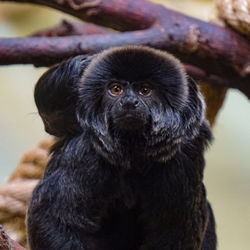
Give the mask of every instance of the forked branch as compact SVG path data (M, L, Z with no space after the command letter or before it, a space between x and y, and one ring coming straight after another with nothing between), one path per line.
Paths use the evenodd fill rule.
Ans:
M200 75L200 77L213 83L240 89L250 98L250 42L237 33L225 28L193 18L184 15L167 9L162 6L143 0L96 0L94 1L86 0L15 0L15 2L26 2L40 4L52 7L71 14L83 20L121 31L123 33L112 33L104 31L99 26L95 27L100 30L93 35L84 35L86 32L68 33L70 36L60 37L37 37L4 39L0 39L0 64L30 63L39 66L48 66L71 56L84 53L93 53L109 47L121 45L134 44L146 45L169 51L181 59L187 66L188 71L194 76ZM67 36L68 31L64 31L60 33ZM79 36L72 36L76 34Z

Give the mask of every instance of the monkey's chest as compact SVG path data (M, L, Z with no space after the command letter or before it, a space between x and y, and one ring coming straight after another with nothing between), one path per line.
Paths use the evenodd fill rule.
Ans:
M155 175L155 171L151 171L151 167L148 163L143 161L139 162L133 162L132 160L130 169L125 170L121 174L119 178L119 186L117 187L118 193L118 197L117 201L115 205L120 209L124 208L124 210L128 209L132 209L136 207L139 208L144 204L146 200L150 199L153 190L158 193L155 187L155 183L161 182L160 178L164 176L159 177Z

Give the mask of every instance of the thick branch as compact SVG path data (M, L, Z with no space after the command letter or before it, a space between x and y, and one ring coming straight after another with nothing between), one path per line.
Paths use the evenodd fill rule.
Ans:
M160 44L164 37L159 29L151 29L144 31L137 31L114 34L109 34L82 36L53 37L47 38L43 37L15 38L9 38L0 39L0 64L5 65L18 63L27 64L31 63L37 66L48 66L56 63L68 57L80 54L89 54L97 52L103 49L115 46L133 44L140 44L155 47Z
M55 36L53 37L68 36L79 35L100 34L112 34L112 32L99 26L87 23L81 22L72 23L64 20L62 23L55 27L44 30L37 32L31 36L44 37L48 37ZM227 84L226 80L218 76L214 75L210 75L206 72L203 70L197 67L191 65L185 64L186 71L187 71L189 75L196 79L197 79L214 84L219 86L223 86L227 85Z
M59 62L68 57L80 54L91 54L106 48L115 46L133 44L142 45L146 45L171 51L171 44L166 40L167 38L160 28L156 28L144 31L126 32L117 34L78 36L65 37L37 38L39 37L12 39L0 39L0 64L27 63L31 63L38 66L47 66ZM215 64L216 66L216 60L208 62L203 63L207 66L199 67L200 61L196 61L191 58L186 58L181 54L176 54L181 57L185 63L199 66L188 66L187 68L189 73L194 77L195 77L225 86L238 88L250 98L250 77L240 77L235 71L227 72L225 69L225 73L220 70L216 72Z
M26 2L37 3L47 5L69 13L82 19L121 30L142 29L148 27L145 31L127 32L118 34L81 36L58 38L35 38L13 39L0 39L0 64L29 63L37 65L49 65L68 57L82 53L93 53L102 49L114 46L130 44L138 44L147 45L169 51L181 59L184 63L198 67L201 71L203 76L212 78L222 83L227 82L227 86L241 89L250 98L250 43L238 34L230 30L208 23L201 21L167 9L161 6L142 0L102 0L98 1L82 0L27 0ZM25 2L25 0L16 0L16 2ZM199 71L192 69L197 73Z
M158 5L142 0L0 0L1 1L6 2L4 1L21 3L25 2L28 3L39 4L51 7L72 15L81 19L82 20L108 27L122 31L128 31L133 30L144 29L149 27L155 23L156 18L158 14Z
M72 23L66 20L63 20L61 24L52 28L47 29L36 32L30 36L37 37L53 37L70 36L83 35L102 34L106 34L111 33L111 32L97 25L81 22L76 22Z

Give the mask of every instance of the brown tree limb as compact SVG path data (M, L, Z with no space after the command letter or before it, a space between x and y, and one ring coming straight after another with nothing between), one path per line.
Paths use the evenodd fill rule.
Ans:
M50 37L75 36L80 35L101 34L112 34L112 32L97 25L89 24L91 23L77 22L71 23L71 22L64 20L63 21L63 22L57 26L37 32L34 34L32 34L32 36L41 37ZM219 76L207 74L205 71L197 67L191 65L185 64L184 65L188 74L197 79L209 82L216 85L217 86L223 86L227 85L227 81Z
M91 23L77 22L71 23L71 22L64 20L63 21L63 22L57 26L37 32L34 34L32 34L32 36L41 37L52 37L71 36L97 34L112 34L112 32L97 25L89 24ZM185 64L184 65L185 67L187 72L193 77L200 80L207 81L216 85L221 86L227 85L226 80L218 76L214 75L210 75L208 74L203 70L197 67L191 65Z
M146 45L167 50L166 46L160 46L164 41L164 36L158 28L144 31L127 32L116 34L81 36L62 37L40 38L36 37L32 38L4 39L5 43L0 40L0 64L4 55L1 51L5 53L4 64L22 63L32 63L37 66L47 66L59 62L68 57L80 54L90 54L112 46L131 44ZM214 74L213 73L208 66L206 71L198 67L189 65L187 64L186 68L190 75L196 78L208 81L219 85L238 88L250 98L249 77L245 77L245 79L240 78L236 75L233 79L226 75L223 76ZM236 81L241 79L241 83Z
M16 2L29 2L42 4L56 8L88 21L114 28L122 31L147 28L146 30L133 32L128 32L117 34L78 36L72 36L60 38L44 38L0 39L0 64L4 65L18 63L31 63L36 65L45 66L52 64L68 57L82 53L93 53L106 48L114 46L130 44L138 44L147 45L169 51L177 56L185 63L192 66L188 70L201 75L206 80L210 78L213 82L217 82L223 85L240 89L250 98L250 42L238 34L228 29L204 22L167 9L161 6L142 0L102 0L98 1L76 0L16 0Z
M25 250L25 248L24 248L16 242L10 238L8 236L4 231L1 225L0 226L0 250Z
M144 31L139 31L125 32L116 34L112 34L81 36L53 37L46 38L42 37L14 38L7 39L9 38L0 39L0 64L4 65L20 63L21 64L33 64L37 66L48 66L56 63L68 57L80 54L92 54L108 47L131 44L142 44L157 47L163 37L162 36L162 32L158 29L151 29Z
M108 30L101 27L100 26L89 23L81 22L75 22L73 23L66 20L63 20L60 24L52 28L41 30L36 32L31 35L33 37L52 37L71 36L84 35L103 34L107 34L112 32Z
M79 18L82 20L93 23L112 28L121 31L126 31L144 29L148 28L154 24L156 19L158 15L158 11L159 5L143 0L0 0L0 1L7 2L27 3L38 4L54 8Z

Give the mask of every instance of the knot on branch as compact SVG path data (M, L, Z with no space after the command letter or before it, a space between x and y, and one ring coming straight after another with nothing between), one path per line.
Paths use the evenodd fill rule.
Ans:
M57 4L62 5L66 5L70 6L73 10L80 10L88 8L92 8L98 6L100 4L101 0L83 0L85 1L79 0L54 0Z
M250 75L250 62L246 64L243 68L242 73L241 71L241 76L246 77L249 75Z
M189 30L188 28L187 35L185 44L184 48L190 52L193 52L197 50L199 46L199 41L200 33L201 33L198 25L194 24L192 25L190 25Z

